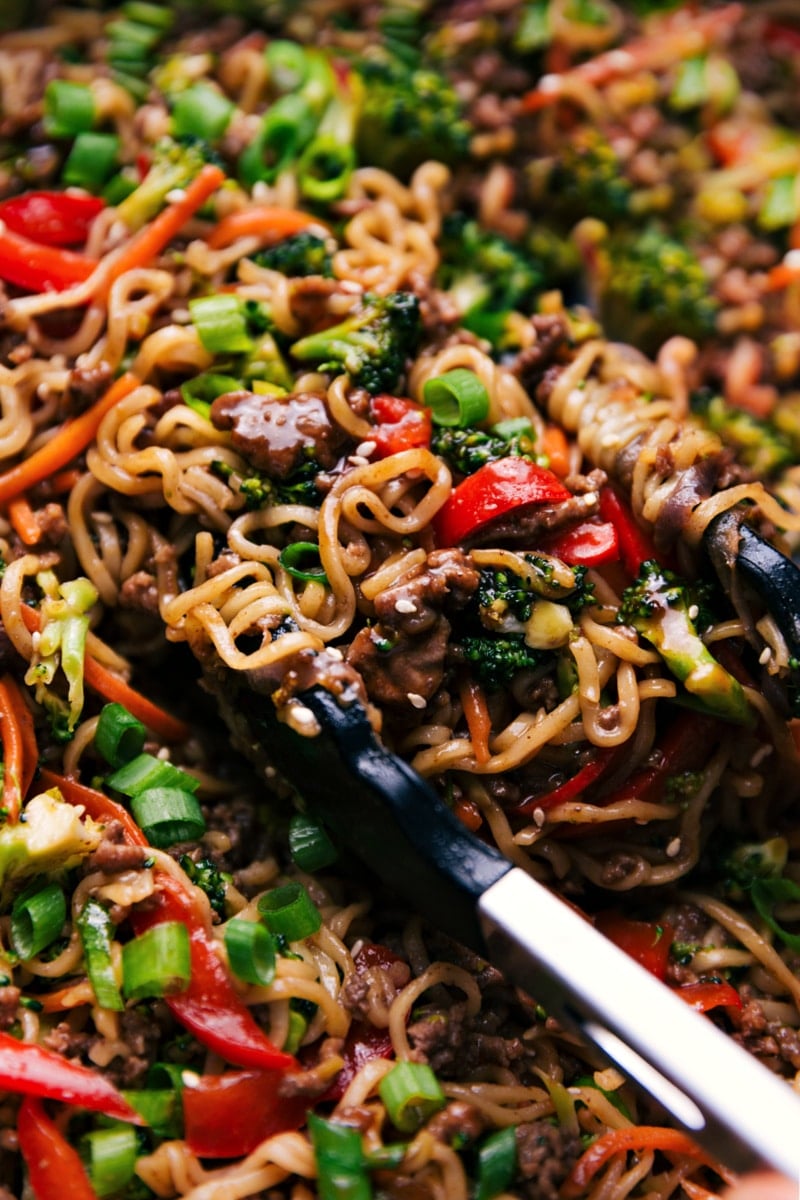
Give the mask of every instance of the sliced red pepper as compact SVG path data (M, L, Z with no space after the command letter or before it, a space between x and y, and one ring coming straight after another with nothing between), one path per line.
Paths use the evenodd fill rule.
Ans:
M675 719L659 741L656 749L651 756L651 764L636 772L611 794L604 797L604 804L617 804L625 800L636 799L657 803L663 801L670 777L680 773L699 769L706 763L718 729L718 723L712 718L693 712L682 712Z
M669 925L629 919L614 909L598 914L595 921L596 928L658 979L665 980L671 943L674 939L674 932Z
M549 792L527 799L518 807L514 809L514 813L530 813L539 808L546 810L573 799L580 795L606 772L616 754L616 750L599 748L590 762L583 767L571 778Z
M603 521L587 520L560 534L540 540L539 547L545 552L559 558L569 565L595 566L618 561L620 557L620 548L615 524Z
M44 245L18 234L7 228L0 227L0 279L32 293L64 290L86 280L97 267L97 262L73 251Z
M105 201L99 197L52 191L37 191L10 198L0 203L0 218L5 224L7 229L43 245L61 247L85 243L93 220L105 207Z
M553 504L569 499L571 494L553 472L519 456L509 456L486 464L462 481L453 491L433 520L439 546L453 546L463 541L482 527L516 510L524 510L534 505Z
M251 1153L265 1139L278 1133L297 1129L303 1124L310 1101L302 1096L281 1097L277 1088L284 1073L280 1071L242 1071L213 1076L201 1076L195 1081L186 1080L182 1093L185 1139L190 1149L200 1157L217 1158L238 1158Z
M179 921L187 927L190 938L192 974L188 987L182 992L165 996L165 1001L180 1023L204 1045L231 1063L245 1068L285 1071L296 1065L296 1060L271 1042L234 990L231 980L216 951L214 941L203 915L189 891L169 875L161 873L158 879L160 890L149 908L136 910L132 918L137 934L164 922Z
M763 37L765 44L772 50L780 54L787 54L800 55L800 29L777 22L769 21L764 28Z
M677 995L697 1011L704 1013L718 1007L724 1007L741 1009L743 1005L740 995L731 984L723 981L711 982L700 982L683 985L675 989Z
M35 1043L22 1042L5 1032L0 1031L0 1089L38 1097L44 1097L68 1103L134 1124L143 1124L142 1119L107 1078L80 1064L71 1062L58 1053Z
M616 530L619 543L620 556L627 572L633 579L637 576L642 564L646 561L658 558L654 545L648 534L638 526L628 505L612 487L605 487L600 490L599 503L600 516L605 520L612 523Z
M410 449L430 447L432 429L432 415L430 409L407 398L394 396L390 394L380 394L372 398L370 409L373 418L377 423L370 437L375 443L378 457L383 458Z
M90 1183L78 1153L66 1140L56 1125L46 1114L39 1100L27 1095L20 1107L17 1120L19 1147L27 1165L29 1183L36 1200L97 1200L96 1194Z

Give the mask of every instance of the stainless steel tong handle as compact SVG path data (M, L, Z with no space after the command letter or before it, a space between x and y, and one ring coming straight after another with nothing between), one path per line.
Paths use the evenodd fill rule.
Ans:
M552 1015L575 1029L667 1109L674 1119L721 1161L741 1172L769 1165L800 1184L800 1100L787 1085L606 938L577 913L517 867L512 869L482 895L477 905L490 960L536 997Z

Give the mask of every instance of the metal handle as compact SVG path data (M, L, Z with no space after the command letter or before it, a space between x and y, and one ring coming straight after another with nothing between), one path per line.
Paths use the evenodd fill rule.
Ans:
M656 1099L705 1149L736 1170L750 1170L767 1164L800 1183L800 1099L784 1083L585 921L580 915L516 867L484 893L478 908L491 961L524 987L557 1018L576 1029Z

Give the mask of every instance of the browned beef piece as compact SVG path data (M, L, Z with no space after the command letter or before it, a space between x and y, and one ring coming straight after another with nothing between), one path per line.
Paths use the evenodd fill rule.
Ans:
M65 396L65 407L68 415L74 415L81 412L95 402L111 383L112 371L108 363L102 362L92 367L74 367L70 373Z
M428 1122L426 1129L436 1140L450 1145L456 1137L461 1145L465 1139L469 1143L478 1138L484 1129L484 1119L478 1109L463 1101L452 1101Z
M408 1026L407 1032L415 1060L428 1063L435 1072L447 1078L462 1076L464 1072L486 1064L507 1069L524 1056L525 1048L519 1037L504 1037L492 1032L492 1021L485 1030L478 1021L468 1021L464 1004L456 1004L447 1009L432 1009Z
M357 634L347 653L347 661L362 677L368 695L372 701L381 707L408 714L424 707L419 698L426 703L437 693L443 679L446 653L451 624L442 616L438 616L424 633L413 637L401 634L394 641L380 625L365 628Z
M340 992L340 999L345 1008L356 1016L364 1020L369 1018L371 1005L370 1000L375 994L387 1008L393 1001L399 991L409 982L410 970L407 964L400 959L384 964L379 964L358 968L345 979Z
M331 1081L330 1076L320 1067L329 1059L340 1054L344 1045L344 1039L329 1037L321 1045L317 1062L311 1067L286 1074L281 1079L278 1085L278 1095L287 1098L301 1096L313 1097L320 1096L330 1088Z
M516 1136L519 1173L524 1181L521 1192L532 1200L558 1200L559 1189L582 1151L580 1136L567 1132L546 1120L518 1125Z
M252 466L276 479L284 479L307 459L314 458L324 470L333 467L347 439L345 433L333 423L327 409L324 395L315 393L298 393L283 397L267 396L241 391L218 397L212 404L211 417L216 428L231 431L233 445Z
M123 582L119 595L119 603L121 607L153 615L159 615L159 606L158 587L154 576L147 571L137 571Z
M87 864L90 870L101 870L109 873L143 868L148 856L146 847L130 844L125 839L125 832L121 822L112 819L105 827L102 840L97 848L89 857Z
M725 1011L736 1030L734 1038L772 1070L781 1075L794 1075L800 1065L800 1035L794 1027L785 1025L778 1021L767 1019L760 1002L749 985L743 984L739 991L744 1006L739 1010L729 1009Z
M480 579L479 572L472 564L468 556L458 549L436 550L429 554L424 568L416 575L384 590L375 600L375 613L380 621L403 634L414 636L427 632L434 626L444 605L458 609L463 607L477 589Z
M520 352L511 364L511 368L526 387L531 387L555 361L562 346L566 345L568 340L568 330L566 322L562 316L555 314L541 314L533 317L531 322L537 334L537 339L533 344Z
M503 542L522 543L532 547L540 539L566 530L597 513L599 505L599 498L597 492L592 491L581 495L576 495L555 505L536 505L526 509L517 508L508 516L481 526L464 542L470 546L496 545Z
M0 1029L5 1030L9 1029L15 1022L21 993L20 988L10 985L0 987Z

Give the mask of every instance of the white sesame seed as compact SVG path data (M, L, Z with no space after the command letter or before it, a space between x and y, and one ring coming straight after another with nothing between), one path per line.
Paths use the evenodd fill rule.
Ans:
M327 647L327 655L337 661L343 661L344 656L341 650L336 647Z
M696 620L699 615L699 608L696 604L692 604L688 609L688 613L689 619L693 621Z
M156 757L163 761L169 761L170 757L170 752L169 748L165 747L161 747L157 752Z
M546 814L543 808L537 807L533 810L532 817L534 822L538 828L541 828L544 824L546 820Z
M257 181L253 186L251 194L253 201L257 203L264 203L268 201L270 196L270 191L267 185L264 181Z
M369 458L375 450L377 445L376 440L365 440L356 447L356 454L365 458Z
M760 655L758 660L760 665L765 665L771 660L772 652L769 646L765 646Z
M316 736L320 731L320 726L313 712L308 708L300 704L293 704L288 707L285 719L287 725L302 736Z
M674 858L679 855L681 848L681 841L680 837L674 837L668 844L665 852L668 858Z
M409 702L415 709L421 710L425 708L427 703L424 697L418 693L408 692L407 695Z
M800 249L793 249L788 251L783 260L785 265L793 269L800 266Z
M581 498L584 506L588 507L594 505L598 500L598 496L596 492L591 491L584 494Z
M172 311L171 315L173 323L178 324L189 324L192 319L189 309L185 308L177 308Z
M181 1071L181 1079L184 1086L189 1088L198 1086L200 1081L200 1076L194 1071L188 1069Z
M41 633L38 631L34 631L31 635L31 642L34 652L38 651L41 639Z
M405 614L414 614L418 612L416 605L410 600L403 598L396 600L395 609L398 613Z
M539 82L539 92L546 94L560 92L562 87L562 81L559 75L553 74L543 75Z
M180 202L186 198L186 191L181 188L175 188L166 194L165 198L169 204L174 204Z
M347 462L354 466L359 467L368 465L369 461L366 457L356 454L348 457Z

